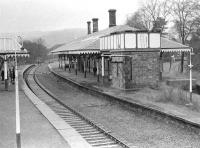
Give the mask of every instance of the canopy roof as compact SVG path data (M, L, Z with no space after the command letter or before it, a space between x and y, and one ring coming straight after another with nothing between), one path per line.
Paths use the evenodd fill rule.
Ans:
M16 55L19 56L29 56L28 51L26 49L22 48L22 47L16 39L17 39L16 37L9 35L10 36L6 35L0 35L0 56L5 56L10 57L15 55L15 53L16 51Z
M161 37L161 52L190 52L191 50L191 48L190 47L177 42L172 40L166 39L168 38Z
M130 27L127 25L118 25L120 26L116 26L109 28L105 29L101 31L90 34L83 37L81 37L56 49L52 51L51 52L51 53L56 54L83 54L96 53L100 53L100 37L106 36L110 34L122 32L127 32L125 31L132 32L136 32L145 31L143 30L139 30L132 27ZM186 52L191 50L191 48L190 47L174 41L167 39L168 38L161 37L161 52Z

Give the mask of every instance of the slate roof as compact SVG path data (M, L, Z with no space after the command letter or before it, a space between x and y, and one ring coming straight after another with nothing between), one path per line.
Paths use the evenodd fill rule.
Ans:
M100 37L108 35L115 32L120 32L124 30L133 31L137 31L139 30L132 27L127 26L129 25L119 25L117 26L116 26L99 31L85 36L77 39L56 49L50 52L52 52L52 53L68 51L85 50L99 50L100 48Z
M189 46L187 46L175 41L162 37L161 38L161 49L166 49L181 48L189 48Z
M116 26L102 30L98 32L93 33L79 38L56 49L50 52L53 53L64 53L71 52L75 53L75 51L86 52L93 52L91 51L98 53L100 52L100 37L108 35L114 33L127 31L130 32L136 32L145 31L143 30L139 30L132 27L130 27L127 25L120 25ZM182 49L180 48L186 49L190 48L190 47L174 41L168 39L163 37L161 37L161 48L162 50L167 49Z

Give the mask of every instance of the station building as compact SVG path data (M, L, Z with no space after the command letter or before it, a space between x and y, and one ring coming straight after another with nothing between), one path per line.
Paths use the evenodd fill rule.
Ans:
M116 25L116 9L109 9L109 28L99 31L98 26L98 18L92 18L93 31L91 33L91 22L89 21L87 22L88 34L58 48L52 51L51 53L58 56L60 68L66 68L65 66L67 64L70 72L72 67L77 75L78 72L83 72L85 77L87 76L87 73L92 73L96 68L97 80L102 82L107 81L111 81L111 86L116 88L123 89L132 89L140 87L147 86L157 87L159 83L162 79L162 60L163 53L168 52L187 52L191 53L192 49L189 47L168 39L161 36L160 32L154 32L145 30L141 30L125 25Z

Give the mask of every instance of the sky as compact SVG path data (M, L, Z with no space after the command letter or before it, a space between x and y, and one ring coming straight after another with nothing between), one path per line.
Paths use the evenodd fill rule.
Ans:
M93 18L99 18L99 28L100 30L108 27L108 9L117 9L116 16L117 24L119 25L125 23L126 18L132 14L139 8L141 4L141 0L0 0L0 33L11 32L22 32L43 31L47 31L64 29L69 28L87 28L86 22L89 21Z

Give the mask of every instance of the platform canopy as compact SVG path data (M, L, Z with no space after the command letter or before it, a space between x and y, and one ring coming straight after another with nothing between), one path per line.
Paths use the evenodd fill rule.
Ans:
M19 41L18 37L16 37L12 35L0 35L0 57L4 58L13 57L15 56L15 52L17 57L28 57L29 55L28 51L22 47L22 46L19 42Z
M175 41L170 40L166 38L162 37L161 40L161 52L192 52L192 48L188 46L182 44Z

